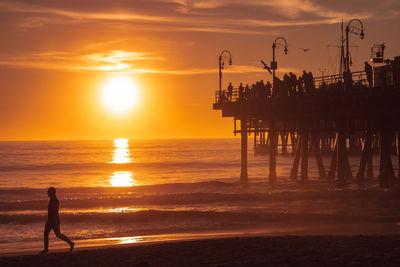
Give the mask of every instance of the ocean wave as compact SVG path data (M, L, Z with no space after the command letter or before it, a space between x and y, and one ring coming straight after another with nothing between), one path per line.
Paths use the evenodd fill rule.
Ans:
M231 212L199 211L194 210L184 211L170 211L148 210L126 213L78 213L64 214L61 216L62 222L69 223L100 223L108 223L112 224L117 223L149 223L178 222L201 221L217 223L225 222L236 223L275 223L284 222L288 223L301 222L310 222L317 223L327 222L331 223L360 222L376 222L395 223L400 221L400 216L383 215L379 216L375 216L355 214L329 214L307 213L296 213L274 212L270 213L252 212ZM46 221L47 215L41 214L9 214L11 215L2 214L0 217L0 224L6 224L10 223L25 224L42 222Z
M237 166L238 162L236 161L228 161L220 162L195 160L197 161L184 161L180 162L172 161L144 162L133 162L121 164L114 164L101 162L97 163L72 162L66 163L54 163L24 164L19 164L0 166L0 172L21 171L39 171L43 170L47 171L58 170L98 170L111 170L141 168L163 169L168 170L172 168L182 168L183 170L196 168L200 169L207 168L226 168L233 167Z
M216 205L219 203L231 203L235 205L258 203L264 203L270 205L278 202L309 201L311 206L314 201L323 201L332 202L339 201L344 205L349 204L353 201L357 201L361 206L365 202L376 202L376 205L385 205L391 203L391 205L397 205L400 201L400 189L384 190L378 188L364 189L359 189L311 191L307 190L301 191L281 191L255 192L245 193L253 189L241 188L239 184L218 182L202 183L196 186L189 184L175 184L148 186L144 186L140 188L100 188L92 189L88 188L72 189L64 189L63 195L74 196L80 196L75 198L60 198L62 208L73 209L86 209L100 207L112 207L156 205L194 205L203 204ZM48 199L44 198L39 200L22 200L0 201L0 212L24 210L43 210L47 208ZM39 191L29 189L23 190L14 189L9 191L5 190L1 192L10 192L14 196L18 191L21 195L24 192L33 192L37 194ZM185 192L190 191L193 186L198 190L200 186L203 192ZM213 190L221 192L209 193L204 192L206 190L211 191ZM261 190L256 185L254 190ZM41 195L45 195L41 190Z

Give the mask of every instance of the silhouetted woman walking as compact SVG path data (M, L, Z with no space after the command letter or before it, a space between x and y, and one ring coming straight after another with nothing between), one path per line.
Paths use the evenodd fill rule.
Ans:
M63 240L69 244L70 246L70 252L72 252L74 247L75 243L73 242L67 237L60 232L60 228L59 207L59 202L56 196L56 190L53 186L48 189L48 195L50 198L48 206L48 219L45 225L44 234L44 249L42 253L46 253L48 252L49 234L52 229L57 237Z

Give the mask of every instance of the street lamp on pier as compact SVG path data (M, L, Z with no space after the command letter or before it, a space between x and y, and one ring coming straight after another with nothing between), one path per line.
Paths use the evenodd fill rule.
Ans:
M223 50L219 56L219 101L221 101L222 91L222 69L224 69L224 60L227 59L229 60L229 65L232 65L232 59L231 52L228 50Z
M345 72L347 73L347 77L349 78L350 72L350 64L349 45L349 33L360 35L360 39L364 39L365 36L364 31L364 27L362 21L358 19L353 19L348 22L348 23L345 30L346 32L346 51ZM360 28L352 25L353 22L358 22Z
M273 57L273 59L271 63L271 68L273 72L273 91L275 91L275 72L277 68L277 63L275 59L275 51L276 47L284 47L284 50L285 56L288 52L287 43L286 39L280 36L274 40L274 41L272 45ZM284 42L284 45L279 42L280 40Z
M270 138L269 149L269 181L273 183L276 179L276 156L278 141L278 137L276 129L275 121L273 119L270 123L269 131L268 136ZM276 93L275 72L277 68L277 63L275 60L275 51L276 47L284 47L284 52L286 55L288 51L287 46L287 42L285 38L281 37L277 37L274 41L272 45L273 55L273 59L271 63L271 68L273 72L273 95L277 94ZM280 42L278 41L283 41L284 45Z

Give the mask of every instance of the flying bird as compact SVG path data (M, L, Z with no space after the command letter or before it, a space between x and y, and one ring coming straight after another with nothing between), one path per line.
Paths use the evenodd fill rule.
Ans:
M272 73L270 67L262 60L260 60L263 65L264 65L264 69L266 69L271 75Z
M305 52L309 51L311 49L307 48L299 48Z

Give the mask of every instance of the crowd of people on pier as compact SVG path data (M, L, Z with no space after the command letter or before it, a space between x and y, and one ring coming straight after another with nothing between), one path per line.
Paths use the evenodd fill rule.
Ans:
M349 81L353 95L364 89L372 86L372 69L367 62L365 68L365 73L358 77L357 81L353 81L352 73L348 74L351 77L341 76L333 81L328 82L328 79L320 78L314 79L313 74L310 72L303 71L302 75L298 77L293 73L284 74L283 79L276 77L275 76L274 85L269 82L258 81L250 86L240 83L239 87L235 89L230 82L226 90L222 91L220 97L220 102L233 102L237 101L241 102L245 101L249 102L260 101L264 99L284 99L288 97L296 97L316 95L335 95L346 90L351 90L345 85L345 81Z
M229 83L227 90L223 91L221 95L221 102L243 101L253 98L259 99L273 97L284 97L304 94L313 92L315 88L313 74L310 72L303 71L303 75L298 78L296 75L291 72L289 74L285 74L282 80L276 77L274 82L275 86L275 90L273 90L273 86L269 81L266 83L262 80L255 83L250 86L248 85L244 86L241 82L237 90L234 90L232 83Z

